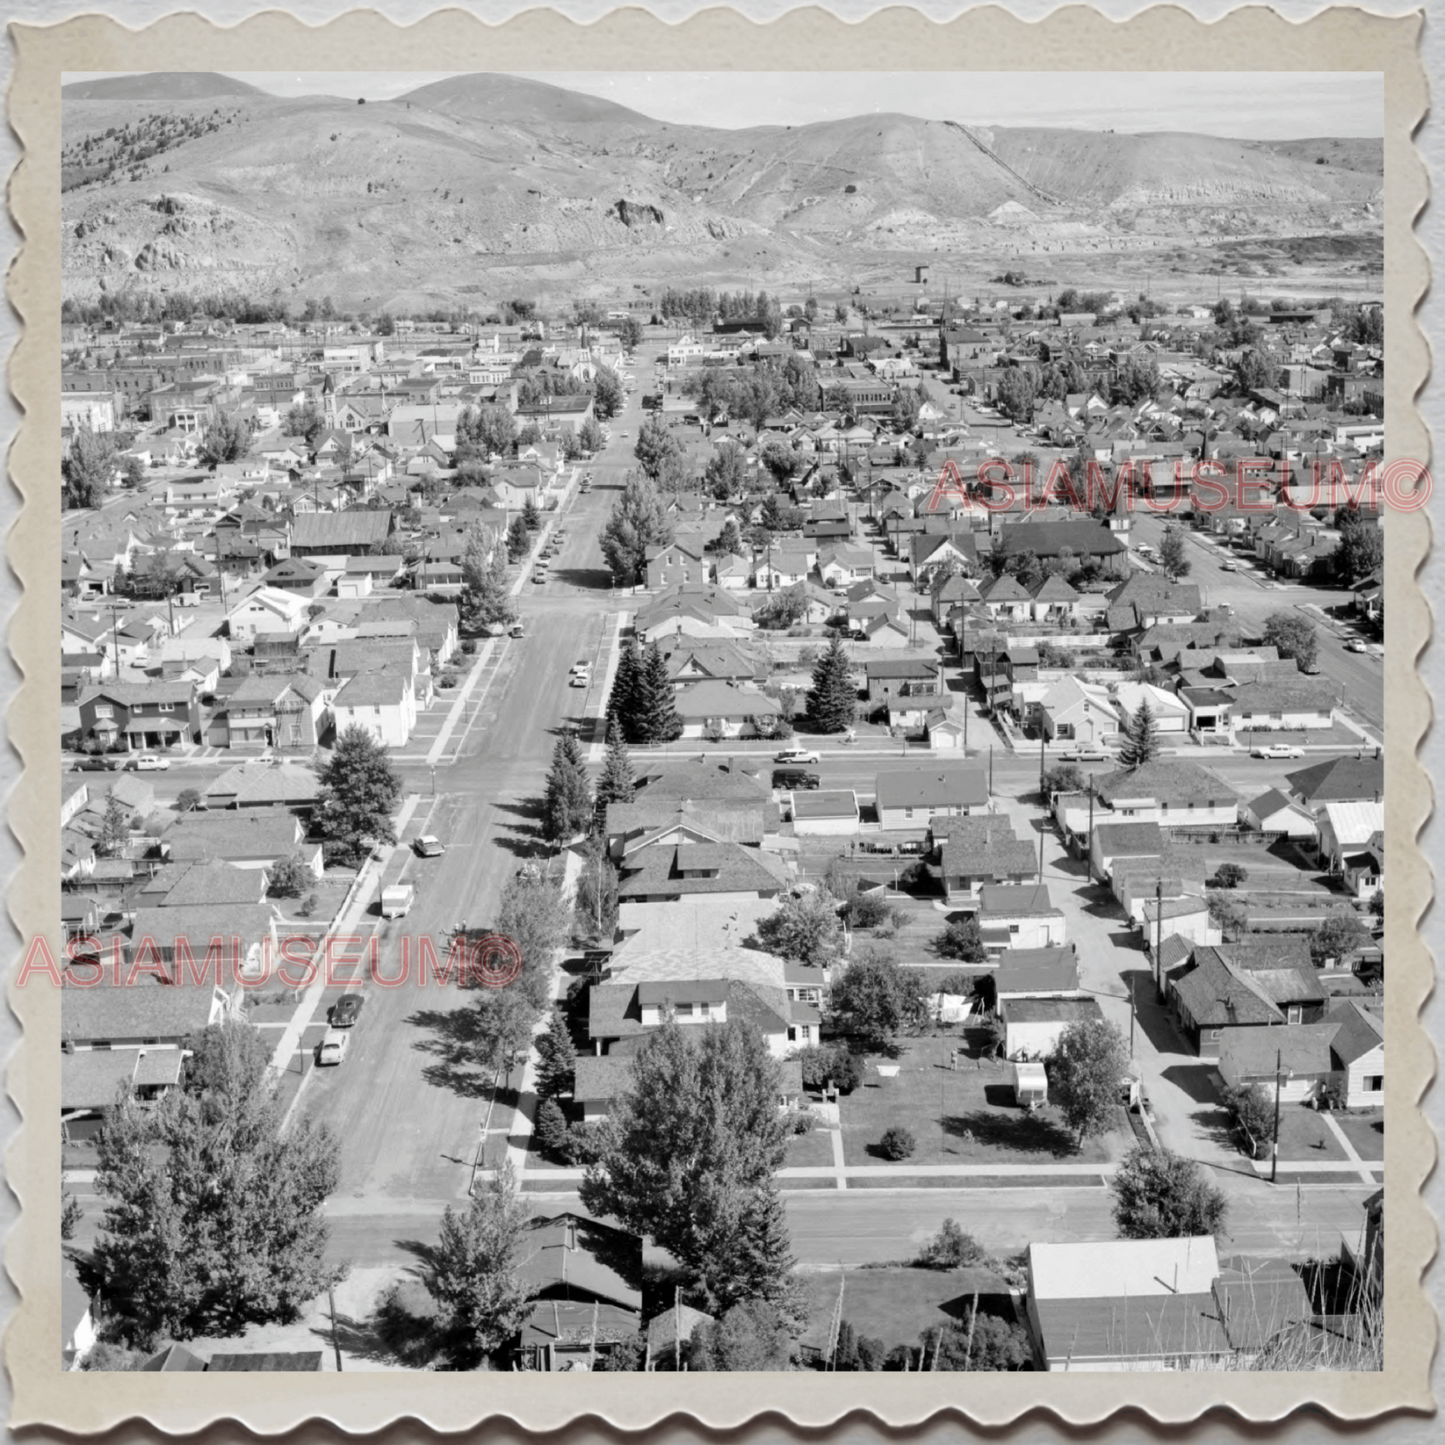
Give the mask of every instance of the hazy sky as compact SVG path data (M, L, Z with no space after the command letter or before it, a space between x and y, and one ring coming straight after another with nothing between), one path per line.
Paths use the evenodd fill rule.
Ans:
M814 72L594 72L518 72L534 79L604 97L660 120L734 128L762 124L797 124L873 112L893 112L979 124L1061 126L1128 131L1187 131L1252 139L1383 135L1382 76L1375 72L1087 73L967 72ZM237 77L279 95L333 94L347 98L389 99L452 74L448 72L236 72Z

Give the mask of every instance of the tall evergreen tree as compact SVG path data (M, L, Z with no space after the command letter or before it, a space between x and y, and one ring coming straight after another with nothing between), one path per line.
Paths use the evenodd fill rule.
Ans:
M608 705L608 715L619 727L625 740L635 743L643 740L639 732L640 702L639 692L642 672L642 652L635 637L632 642L621 650Z
M510 624L517 616L508 590L506 568L506 553L494 529L483 524L475 524L468 529L465 549L462 557L463 589L460 599L461 616L465 625L475 628Z
M525 501L521 515L525 528L530 532L535 532L541 528L541 514L534 499L529 496Z
M320 1208L337 1181L337 1145L328 1131L303 1121L282 1134L280 1104L267 1072L270 1052L249 1024L229 1022L210 1027L196 1039L182 1085L151 1106L142 1106L127 1092L108 1113L99 1138L98 1191L106 1203L99 1240L81 1275L87 1287L104 1298L110 1325L131 1346L149 1349L160 1339L234 1334L253 1323L293 1321L305 1304L345 1273L326 1260L327 1228Z
M539 1058L537 1091L541 1098L553 1098L572 1092L577 1054L563 1009L555 1004L549 1016L547 1029L536 1037L535 1045Z
M807 695L806 712L810 727L815 731L831 734L843 732L853 725L856 715L856 689L850 673L849 660L839 635L835 631L828 650L820 657L813 670L813 685Z
M523 1325L530 1311L530 1290L518 1275L518 1255L528 1211L518 1194L510 1163L505 1163L492 1178L480 1182L464 1212L447 1205L426 1283L451 1329L454 1363L468 1369L505 1346Z
M771 1179L747 1200L740 1215L738 1231L731 1241L731 1257L723 1262L715 1297L723 1308L744 1300L761 1299L778 1306L790 1315L802 1312L792 1274L796 1262L792 1252L784 1207L776 1183Z
M635 796L635 780L629 756L616 714L609 718L607 734L607 749L601 773L596 784L596 809L599 825L605 821L606 807L612 803L631 803Z
M640 742L671 742L682 735L683 725L676 709L676 694L666 669L666 664L657 641L652 641L644 654L637 692Z
M396 842L392 816L402 786L393 768L387 750L362 727L354 724L340 734L330 760L320 774L321 787L313 818L332 858L348 863L361 861L375 844Z
M1155 759L1160 754L1160 744L1157 723L1147 697L1141 699L1138 710L1126 721L1119 756L1121 764L1128 768L1136 768Z
M569 842L587 827L592 815L593 807L590 785L578 743L574 734L568 732L559 737L555 745L544 798L544 831L549 840L556 842Z
M522 516L518 515L513 518L507 533L507 549L511 560L515 562L527 555L531 545L530 533Z

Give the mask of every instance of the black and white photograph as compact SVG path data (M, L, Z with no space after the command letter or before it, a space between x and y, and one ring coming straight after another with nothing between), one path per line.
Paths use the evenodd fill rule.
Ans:
M1385 91L1380 71L1280 72L68 72L60 93L60 1095L60 1368L77 1372L1380 1372L1385 1366L1385 547L1403 491L1385 435Z

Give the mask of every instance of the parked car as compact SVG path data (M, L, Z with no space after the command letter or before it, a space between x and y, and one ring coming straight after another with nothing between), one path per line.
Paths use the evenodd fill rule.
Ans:
M317 1049L317 1062L318 1066L341 1065L346 1055L350 1041L351 1034L329 1027Z
M1221 570L1231 572L1238 570L1238 564L1232 560L1225 560L1220 564Z
M591 667L590 660L582 659L576 662L571 666L570 671L573 675L590 673Z
M1097 762L1107 760L1109 754L1101 748L1079 748L1062 755L1062 761L1069 762Z
M524 625L519 621L512 624L509 630L509 637L516 639L520 639L525 636Z
M568 685L572 688L585 688L589 686L590 679L588 674L584 673L574 673L569 676Z
M444 851L444 846L440 840L433 835L421 835L413 842L413 848L416 854L421 857L434 857L442 855Z
M820 777L816 774L794 769L776 769L772 775L772 786L777 789L790 790L817 790L820 786Z
M1255 758L1272 759L1298 759L1304 756L1303 750L1299 747L1282 744L1272 744L1256 747L1251 750L1251 756Z
M545 584L548 580L548 576L545 568L540 568L534 571L532 579L533 583L538 585Z
M81 758L73 765L76 771L115 771L119 765L116 759L104 756L90 756Z
M1359 653L1363 654L1368 652L1368 645L1364 640L1357 638L1353 638L1345 643L1345 649L1352 653Z
M1298 664L1300 672L1306 675L1318 675L1321 671L1321 667L1318 661L1313 661L1307 665L1303 663Z
M818 765L820 761L819 754L815 751L797 748L783 750L775 755L774 763L781 764Z
M328 1015L329 1022L333 1029L351 1028L355 1024L364 1004L364 996L359 993L350 992L344 994L331 1008Z
M152 754L140 754L128 760L123 767L128 771L164 771L169 769L170 765L169 759Z

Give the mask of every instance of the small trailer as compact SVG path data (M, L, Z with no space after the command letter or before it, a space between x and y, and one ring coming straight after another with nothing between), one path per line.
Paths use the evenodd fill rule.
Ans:
M1048 1083L1044 1065L1039 1062L1017 1062L1012 1065L1012 1078L1016 1103L1030 1113L1048 1101Z
M380 911L383 918L392 919L401 917L408 913L415 899L416 890L413 884L398 884L383 888L380 903Z

